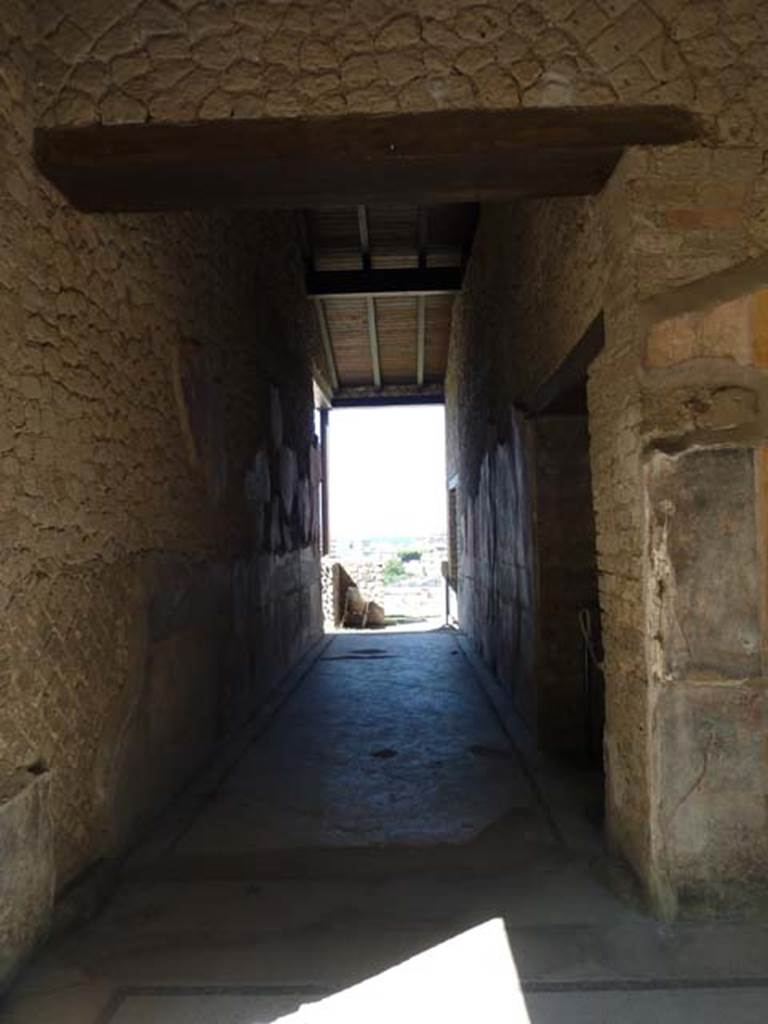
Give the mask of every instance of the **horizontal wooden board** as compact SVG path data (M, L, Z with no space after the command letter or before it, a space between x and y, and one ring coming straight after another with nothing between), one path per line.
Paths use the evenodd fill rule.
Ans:
M590 194L602 188L626 145L680 143L700 134L699 122L689 112L663 106L613 107L543 108L508 111L439 111L431 113L301 119L220 120L188 124L97 125L36 130L35 149L39 169L83 210L142 210L272 206L300 208L386 202L409 204L486 201L521 196Z

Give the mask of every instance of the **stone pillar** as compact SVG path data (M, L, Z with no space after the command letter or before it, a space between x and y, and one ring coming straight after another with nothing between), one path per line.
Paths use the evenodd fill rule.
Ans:
M766 684L766 554L768 518L768 289L718 302L716 280L704 293L692 288L686 295L692 303L702 294L710 298L701 308L659 319L649 327L643 415L646 554L644 577L649 697L650 785L650 860L653 898L664 916L751 908L768 896L768 688ZM734 279L726 277L725 288L734 288Z
M765 198L768 180L759 149L692 144L668 149L628 151L602 196L605 263L605 348L591 368L589 386L590 429L606 671L606 802L609 839L636 869L654 906L663 916L714 910L755 899L768 879L766 799L768 784L763 654L765 586L764 444L768 441L768 326Z

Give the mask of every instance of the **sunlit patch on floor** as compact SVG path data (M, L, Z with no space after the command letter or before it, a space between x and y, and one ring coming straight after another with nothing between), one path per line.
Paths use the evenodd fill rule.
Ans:
M395 1021L454 1024L476 1021L488 1024L531 1024L503 921L494 919L467 931L376 976L341 992L308 1005L278 1020L295 1024L332 1024L391 1024Z

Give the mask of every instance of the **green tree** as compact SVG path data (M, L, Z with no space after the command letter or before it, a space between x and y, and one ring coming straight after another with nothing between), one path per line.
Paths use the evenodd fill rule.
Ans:
M391 584L397 582L406 576L406 572L400 558L393 557L384 565L382 577L385 584Z
M418 550L413 549L411 550L405 550L398 552L398 556L402 563L417 561L421 561L422 556L422 552Z

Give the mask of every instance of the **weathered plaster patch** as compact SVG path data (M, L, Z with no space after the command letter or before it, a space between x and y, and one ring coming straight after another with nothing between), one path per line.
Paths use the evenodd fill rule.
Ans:
M737 679L759 675L762 669L755 505L754 456L750 449L691 450L675 458L661 455L653 457L649 475L650 507L650 565L663 559L665 571L653 573L660 592L661 612L659 618L662 648L661 678L666 681L683 678L708 680Z
M49 925L53 906L55 875L52 832L49 802L49 777L46 771L37 768L33 771L20 769L0 784L0 927L0 992L9 983L26 954L43 938Z

